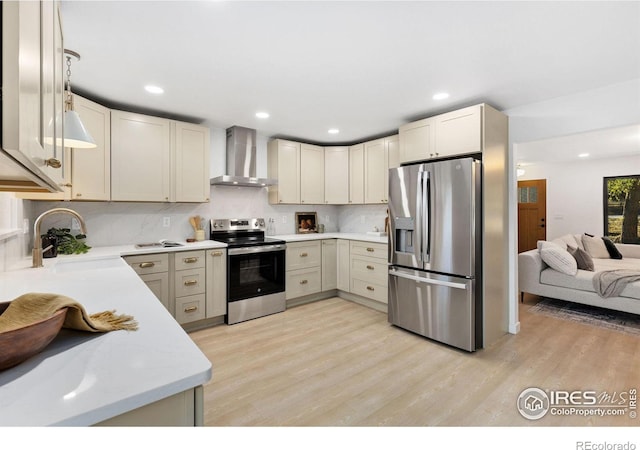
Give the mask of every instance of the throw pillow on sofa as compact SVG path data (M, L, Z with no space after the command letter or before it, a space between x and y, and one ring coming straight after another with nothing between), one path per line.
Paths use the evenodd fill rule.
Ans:
M584 234L582 236L582 240L584 248L587 252L593 258L602 258L606 259L611 258L604 242L601 238Z
M609 254L610 258L615 259L623 259L622 255L618 250L614 243L612 242L610 238L606 237L602 237L601 239L602 239Z
M580 248L568 246L568 252L573 256L576 261L578 269L590 271L594 271L594 265L593 260L589 254L584 250Z
M566 250L555 243L544 241L540 246L540 255L542 260L550 267L560 272L568 275L575 276L577 273L578 268L576 259Z

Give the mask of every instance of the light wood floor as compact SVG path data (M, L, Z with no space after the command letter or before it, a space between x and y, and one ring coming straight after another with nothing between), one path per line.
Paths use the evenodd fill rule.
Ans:
M564 426L639 426L640 421L627 416L613 417L546 416L538 421L529 421L520 416L516 408L517 397L523 389L530 387L568 390L623 391L640 387L640 338L620 332L543 316L528 311L538 299L528 296L520 308L521 332L517 335L506 335L493 346L471 354L442 345L389 325L385 314L339 298L333 298L288 309L284 312L231 326L223 325L191 333L191 337L213 363L213 378L205 387L205 424L211 426Z

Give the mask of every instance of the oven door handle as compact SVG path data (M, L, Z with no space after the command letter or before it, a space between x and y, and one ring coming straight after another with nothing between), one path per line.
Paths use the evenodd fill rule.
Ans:
M282 251L286 250L286 244L277 244L273 245L262 245L258 246L248 247L233 248L228 250L228 254L229 256L269 252Z

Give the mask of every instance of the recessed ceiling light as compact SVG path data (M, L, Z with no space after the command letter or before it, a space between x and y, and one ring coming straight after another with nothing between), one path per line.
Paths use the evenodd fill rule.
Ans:
M162 94L164 93L164 89L160 87L152 85L147 85L144 87L147 92L154 94Z
M265 112L258 112L254 115L258 118L265 119L270 117L269 113Z
M330 134L337 134L339 133L339 129L333 128L331 129L329 129L328 132Z
M441 92L434 95L433 94L433 99L436 100L441 100L445 99L449 97L449 94L445 92Z
M584 158L585 158L589 156L589 153L582 153L577 155L579 156L577 157Z

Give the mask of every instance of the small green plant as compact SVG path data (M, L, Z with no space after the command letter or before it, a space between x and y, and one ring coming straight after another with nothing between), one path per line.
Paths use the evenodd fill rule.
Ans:
M80 254L87 253L90 248L83 240L86 239L86 235L82 234L78 234L74 236L70 233L70 229L66 228L50 228L47 232L47 234L41 237L49 236L54 237L57 241L57 252L60 254L64 254L68 255L73 254Z

